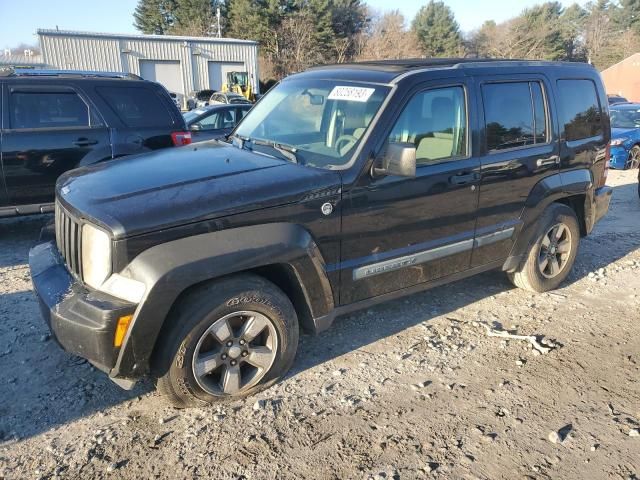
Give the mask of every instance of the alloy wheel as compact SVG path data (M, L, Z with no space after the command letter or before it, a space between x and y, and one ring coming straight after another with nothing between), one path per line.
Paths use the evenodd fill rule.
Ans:
M554 278L563 271L567 264L571 254L572 244L571 232L568 226L562 223L554 225L543 237L538 258L538 267L542 275L547 278Z
M630 153L629 158L628 164L628 168L633 169L638 168L640 165L640 148L633 148Z
M276 329L271 320L263 314L253 311L237 311L218 319L203 333L195 348L192 364L194 377L199 386L209 393L216 396L239 395L259 382L267 374L275 359L278 347Z

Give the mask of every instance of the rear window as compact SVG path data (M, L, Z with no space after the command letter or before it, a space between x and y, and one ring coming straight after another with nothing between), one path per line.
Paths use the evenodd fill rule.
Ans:
M109 105L124 124L130 127L145 127L168 126L174 125L173 118L159 95L155 93L152 89L137 87L97 87L98 93Z
M560 80L557 82L560 123L563 128L566 141L574 141L603 135L603 129L601 119L601 109L598 101L597 88L592 80Z
M75 92L38 92L34 91L22 92L14 92L10 93L10 122L11 128L18 129L45 128L58 128L89 127L89 108Z
M205 90L197 92L196 97L199 100L204 101L209 99L214 92L212 91L214 90Z
M502 83L486 84L482 86L485 120L486 139L488 151L494 151L520 147L547 142L548 125L544 97L541 86L539 82L515 82L511 83Z

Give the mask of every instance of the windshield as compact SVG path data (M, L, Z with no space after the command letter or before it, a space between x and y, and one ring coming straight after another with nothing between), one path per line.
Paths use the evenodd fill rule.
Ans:
M610 110L611 124L613 128L640 128L640 105L636 108L615 109L613 108Z
M213 90L201 90L203 91L199 91L196 95L196 98L199 100L205 101L209 99L210 97L214 92Z
M369 125L389 91L388 87L331 80L294 80L286 80L274 88L249 112L234 134L239 137L287 145L294 149L298 163L323 168L338 168L347 164Z

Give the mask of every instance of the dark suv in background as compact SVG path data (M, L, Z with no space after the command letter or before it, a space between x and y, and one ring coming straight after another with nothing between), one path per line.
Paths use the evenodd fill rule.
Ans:
M300 328L317 333L329 327L338 315L493 269L504 270L517 286L538 293L558 287L571 272L581 240L608 210L612 189L605 185L609 158L610 126L606 97L598 71L586 64L519 61L442 60L386 61L320 67L286 78L257 103L232 133L232 144L209 142L175 150L166 150L67 173L58 182L56 209L56 241L37 245L30 253L31 275L47 322L62 347L91 361L125 388L147 373L158 379L158 387L178 406L195 405L249 395L280 380L294 363Z
M184 120L165 88L158 84L125 74L113 73L7 69L0 71L0 152L3 180L0 184L0 217L53 211L55 182L61 173L74 168L124 156L190 143L190 134L186 128Z

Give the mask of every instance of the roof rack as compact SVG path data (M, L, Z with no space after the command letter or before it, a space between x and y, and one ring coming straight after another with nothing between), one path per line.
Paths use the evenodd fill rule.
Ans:
M27 76L42 77L47 76L64 77L68 76L87 77L130 79L142 80L142 77L132 73L116 72L87 71L77 70L66 70L40 69L13 67L0 68L0 77L20 77Z

